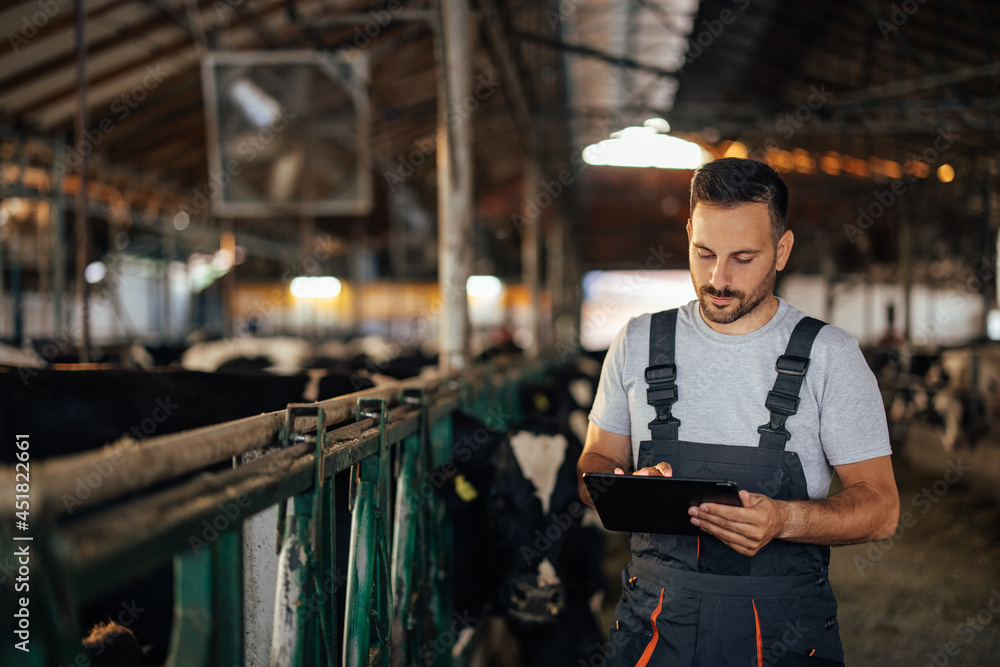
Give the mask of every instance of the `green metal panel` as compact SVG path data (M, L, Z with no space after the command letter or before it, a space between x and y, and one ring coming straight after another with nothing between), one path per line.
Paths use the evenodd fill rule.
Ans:
M370 651L373 589L370 582L374 579L375 565L372 561L376 559L375 547L376 535L374 504L374 493L369 482L361 482L352 520L351 539L349 557L345 630L345 640L343 659L345 667L368 665Z
M212 558L204 551L197 553L186 551L174 557L175 588L174 619L167 667L210 667L210 648L213 620L212 610L213 582Z
M288 591L290 597L281 596L281 603L292 607L276 610L278 618L294 617L294 640L289 648L290 655L285 655L285 641L279 641L280 648L273 648L272 661L302 667L335 664L335 603L331 586L324 585L335 576L333 517L333 478L327 479L324 467L325 429L323 410L314 405L289 405L286 411L286 423L281 435L286 447L299 440L309 441L309 437L295 435L291 426L297 416L316 417L316 433L312 435L314 459L313 484L309 491L295 496L291 521L286 520L285 511L279 511L279 531L282 535L282 566L286 575L295 579Z
M384 399L359 399L358 418L373 418L377 420L381 442L378 454L370 456L356 464L353 473L356 495L353 511L348 576L345 628L345 643L343 656L344 666L388 665L392 608L389 554L389 528L385 519L389 506L389 478L388 453L385 435L386 425L386 404Z
M211 665L230 666L241 665L243 660L243 573L242 524L237 524L236 528L220 535L212 550L212 560L213 570L212 577L213 609L212 654Z
M428 536L428 550L432 558L430 570L428 574L431 582L431 607L433 611L433 625L429 630L434 639L447 630L452 617L454 593L452 580L448 573L453 572L453 550L452 519L449 507L435 493L431 506L432 513L430 530ZM453 437L452 419L450 415L431 425L430 434L432 458L432 466L437 467L451 458ZM433 664L440 667L448 667L452 664L451 651L439 651L434 654Z
M414 609L419 607L422 584L421 576L426 566L423 557L419 536L423 527L426 502L418 493L417 485L422 477L420 462L424 439L417 435L405 439L400 448L399 475L397 482L396 507L392 548L392 579L395 616L398 621L394 628L400 634L395 639L394 648L400 652L405 664L415 664L415 656L410 655L411 647L409 640L416 625Z

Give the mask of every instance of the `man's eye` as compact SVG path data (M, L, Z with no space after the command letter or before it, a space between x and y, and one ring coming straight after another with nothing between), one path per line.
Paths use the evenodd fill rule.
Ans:
M714 258L714 254L699 254L699 258L704 259L710 259Z
M734 260L740 264L747 264L751 262L753 258L749 259L745 259L735 258L736 259Z

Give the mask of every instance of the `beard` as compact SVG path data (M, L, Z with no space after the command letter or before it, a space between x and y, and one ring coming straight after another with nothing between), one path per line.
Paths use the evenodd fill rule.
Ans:
M696 288L698 296L700 311L705 319L716 324L730 324L755 311L773 292L776 280L776 261L763 279L750 293L728 288L719 290L708 284ZM732 298L736 300L724 306L719 306L710 300L710 296L721 298Z

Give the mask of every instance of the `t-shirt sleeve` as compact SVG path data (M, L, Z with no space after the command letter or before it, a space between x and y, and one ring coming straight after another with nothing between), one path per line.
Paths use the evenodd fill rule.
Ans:
M838 340L833 343L827 363L828 370L822 390L820 420L820 437L826 457L832 465L849 464L892 454L883 403L876 379L868 365L855 339L840 330Z
M605 359L589 419L600 429L621 435L631 435L630 416L626 390L624 384L624 371L626 363L626 343L628 324L619 331L611 345Z

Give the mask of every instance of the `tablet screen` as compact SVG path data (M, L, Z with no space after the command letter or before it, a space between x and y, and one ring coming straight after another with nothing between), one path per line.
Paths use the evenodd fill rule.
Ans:
M617 475L603 473L584 473L584 481L604 525L608 530L686 535L701 535L703 531L690 523L688 508L706 502L737 506L742 506L736 482L725 480L701 480L654 476Z

